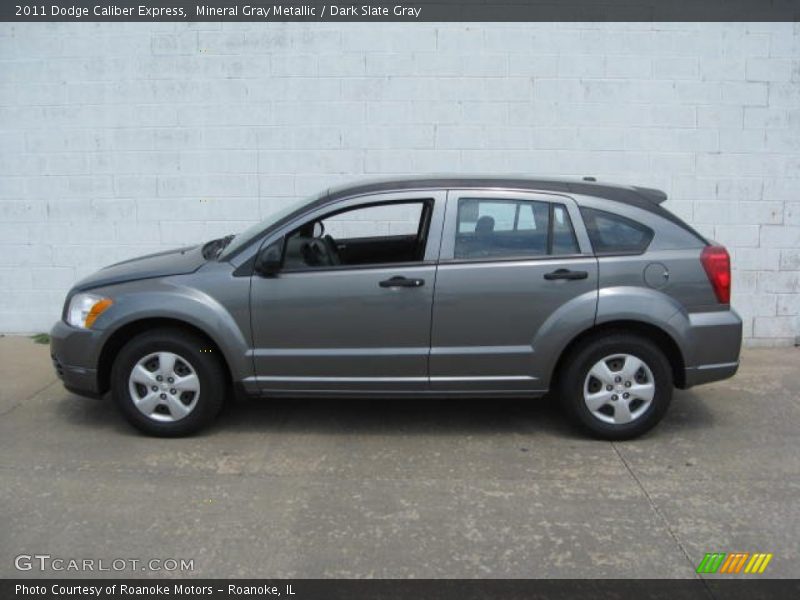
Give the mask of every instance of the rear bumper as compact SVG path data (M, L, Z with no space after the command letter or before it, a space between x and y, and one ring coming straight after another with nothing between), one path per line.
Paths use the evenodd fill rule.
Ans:
M684 388L729 378L737 372L742 339L742 320L734 309L721 311L694 313L689 314L690 325L684 351L686 366Z
M739 365L739 361L732 363L702 365L698 367L690 367L685 369L685 382L684 389L697 385L725 379L732 377L737 372Z
M97 371L97 359L99 347L99 337L98 332L71 327L62 321L58 321L50 331L51 347L51 357L56 374L62 381L66 389L77 394L92 397L97 397L101 395Z

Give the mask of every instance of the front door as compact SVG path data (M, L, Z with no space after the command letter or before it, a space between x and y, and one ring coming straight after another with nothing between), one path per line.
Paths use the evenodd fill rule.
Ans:
M296 393L330 391L344 394L404 392L427 389L433 291L445 199L445 193L381 194L346 200L310 214L278 233L285 239L283 268L275 277L252 276L251 307L256 377L263 393Z
M442 391L537 391L546 388L547 368L553 361L547 344L572 332L582 324L588 327L594 320L597 299L598 269L575 202L569 197L546 194L454 190L449 193L435 293L430 363L431 389Z

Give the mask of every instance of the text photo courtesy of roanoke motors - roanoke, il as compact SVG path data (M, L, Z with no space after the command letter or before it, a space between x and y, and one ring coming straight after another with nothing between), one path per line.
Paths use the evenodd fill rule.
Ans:
M789 598L798 596L800 453L800 3L792 0L708 2L638 0L370 2L51 1L0 6L0 598L275 598Z

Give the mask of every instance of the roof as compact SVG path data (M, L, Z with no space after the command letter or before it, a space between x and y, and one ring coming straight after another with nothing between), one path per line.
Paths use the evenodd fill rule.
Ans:
M646 210L665 201L668 197L663 191L650 188L599 183L592 178L582 180L517 177L466 176L438 176L419 178L402 178L359 183L331 188L328 192L328 201L348 196L398 190L444 188L504 188L520 190L561 192L588 195L635 205Z

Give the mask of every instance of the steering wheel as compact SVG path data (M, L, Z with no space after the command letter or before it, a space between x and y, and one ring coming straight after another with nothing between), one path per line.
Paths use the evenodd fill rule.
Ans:
M302 251L304 260L308 265L317 267L332 266L340 264L338 255L335 251L335 244L331 238L330 242L326 239L313 239L303 244ZM333 243L333 251L330 250L330 243Z

